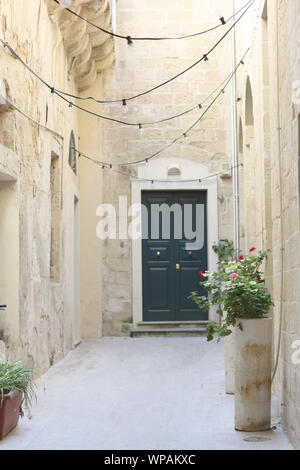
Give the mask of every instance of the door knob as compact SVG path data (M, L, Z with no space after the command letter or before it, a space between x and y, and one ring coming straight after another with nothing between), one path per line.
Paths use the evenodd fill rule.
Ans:
M176 270L180 270L180 264L176 264Z

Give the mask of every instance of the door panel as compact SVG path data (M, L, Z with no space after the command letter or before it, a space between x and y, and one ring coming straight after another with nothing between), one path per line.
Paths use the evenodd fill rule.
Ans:
M200 312L197 307L188 297L192 291L198 291L205 295L205 290L199 286L198 270L207 270L206 211L206 192L195 191L170 192L164 191L158 192L143 192L142 197L142 202L148 209L146 220L143 220L143 234L148 233L148 239L144 239L142 243L143 259L143 321L178 321L205 320L209 316L204 312ZM151 215L151 208L152 204L166 204L170 207L174 204L179 204L182 209L182 233L180 240L174 226L175 218L172 212L170 218L170 238L167 240L163 238L161 213L159 220L158 240L151 240L151 231L154 221ZM204 238L203 246L198 249L192 249L188 238L191 231L196 231L196 204L204 206L204 221L201 221ZM184 224L186 218L188 230ZM189 203L190 208L183 207ZM189 248L185 245L189 241Z

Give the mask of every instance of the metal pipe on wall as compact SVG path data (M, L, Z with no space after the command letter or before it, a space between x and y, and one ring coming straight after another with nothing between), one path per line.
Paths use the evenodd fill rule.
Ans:
M233 190L233 207L234 229L234 245L236 250L239 251L240 247L239 226L240 225L239 220L239 200L238 167L238 156L237 133L237 112L236 105L237 101L236 90L236 77L234 74L231 84L231 96L232 104L231 108L232 130L232 166L233 168L232 172ZM233 71L236 66L236 59L235 28L233 28L231 35L231 65ZM235 0L231 0L231 10L230 15L233 15L235 10Z

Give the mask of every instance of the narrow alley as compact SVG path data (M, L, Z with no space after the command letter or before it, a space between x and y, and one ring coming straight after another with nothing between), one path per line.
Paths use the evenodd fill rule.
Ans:
M207 343L205 338L141 338L137 339L109 337L98 340L88 340L68 354L66 358L54 365L39 381L39 404L32 409L32 420L22 419L19 426L0 443L0 450L12 449L41 450L76 450L142 449L159 450L165 449L254 450L287 450L292 448L280 427L273 431L258 433L243 433L234 431L234 397L225 394L224 381L224 356L222 343ZM278 420L273 419L276 426Z

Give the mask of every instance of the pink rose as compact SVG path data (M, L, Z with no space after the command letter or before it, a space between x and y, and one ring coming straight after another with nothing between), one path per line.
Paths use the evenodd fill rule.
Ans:
M229 278L231 281L235 281L239 276L237 273L233 273L231 274L230 274Z

